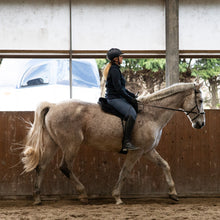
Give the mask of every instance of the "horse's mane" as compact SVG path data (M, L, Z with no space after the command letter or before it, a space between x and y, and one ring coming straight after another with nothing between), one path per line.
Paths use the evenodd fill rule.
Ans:
M178 93L194 88L194 83L176 83L178 84L174 84L166 88L160 90L149 95L145 95L141 96L138 97L138 101L156 101L172 95Z

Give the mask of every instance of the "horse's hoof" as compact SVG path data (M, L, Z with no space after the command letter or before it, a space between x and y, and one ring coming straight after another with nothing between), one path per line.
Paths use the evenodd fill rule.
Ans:
M169 194L169 198L173 200L178 202L179 200L178 196L174 194L170 195Z
M84 204L88 204L88 198L82 198L81 197L80 202Z
M41 205L42 204L41 200L35 200L37 201L34 201L33 205L37 206L35 205Z
M116 201L116 205L120 205L123 204L123 201L120 199Z

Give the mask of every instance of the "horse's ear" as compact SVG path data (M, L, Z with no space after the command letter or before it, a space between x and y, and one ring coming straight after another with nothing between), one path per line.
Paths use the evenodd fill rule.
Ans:
M199 89L203 86L203 82L199 83L199 77L197 75L196 78L194 82L196 83L194 84L198 86L198 90Z
M199 89L203 86L203 82L199 83L198 87Z
M198 75L197 75L194 82L197 84L199 84L199 79Z
M194 83L194 84L196 88L196 90L200 90L202 88L203 84L203 82L199 83Z

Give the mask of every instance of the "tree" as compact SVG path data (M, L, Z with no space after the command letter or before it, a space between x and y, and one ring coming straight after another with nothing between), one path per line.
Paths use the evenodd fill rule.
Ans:
M197 59L192 69L192 75L197 76L201 78L205 81L205 83L208 88L211 95L211 105L210 107L214 108L219 107L219 100L218 91L218 87L220 84L220 59Z
M122 65L121 66L121 71L124 76L126 79L127 83L126 87L135 93L138 91L141 93L144 92L152 93L159 89L163 88L162 82L163 83L164 83L165 71L165 59L135 59L131 58L133 59L124 59L124 61ZM99 59L98 58L97 63L100 73L101 79L102 75L101 73L104 68L104 67L108 61L105 59ZM103 87L104 85L103 78L101 82L102 91L104 91Z
M165 87L165 59L124 59L124 62L121 68L121 70L125 77L128 83L127 85L134 91L146 91L150 93L154 92L164 87ZM220 83L220 59L203 59L181 58L179 63L180 77L180 82L190 82L195 81L195 77L203 79L207 88L208 88L210 96L208 94L206 97L206 104L212 108L220 107L219 101L218 90ZM108 61L104 59L97 61L99 69L103 69L105 65Z

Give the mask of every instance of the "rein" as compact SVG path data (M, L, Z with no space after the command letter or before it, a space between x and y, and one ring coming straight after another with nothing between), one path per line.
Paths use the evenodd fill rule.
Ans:
M175 111L183 112L187 114L193 113L194 114L198 114L198 112L188 111L186 111L182 109L176 109L167 107L152 105L148 104L140 103L141 104L144 106L147 106L157 108L168 110ZM194 109L196 106L193 108Z
M163 109L172 111L176 111L183 112L187 115L192 114L196 114L196 116L192 119L191 119L192 121L199 117L199 115L205 114L204 110L203 112L200 112L197 102L196 97L196 93L200 93L198 92L194 89L195 93L195 106L189 111L188 111L181 109L170 108L168 107L160 106L148 104L146 104L139 102L139 103L143 105L143 110L144 108L144 106L148 106L150 107ZM197 110L197 112L193 110L196 108Z

